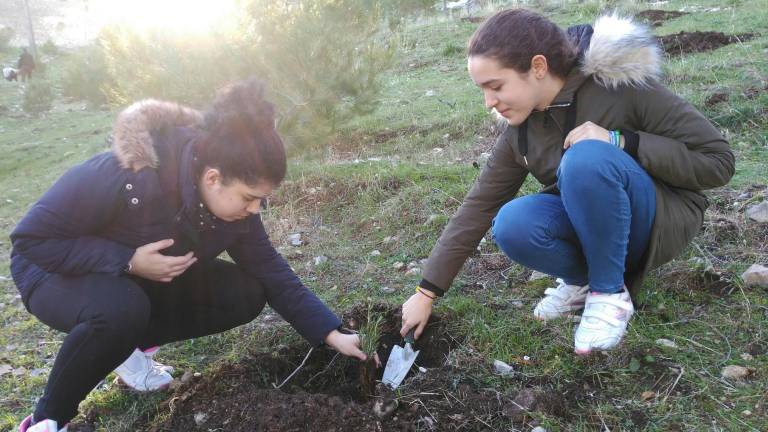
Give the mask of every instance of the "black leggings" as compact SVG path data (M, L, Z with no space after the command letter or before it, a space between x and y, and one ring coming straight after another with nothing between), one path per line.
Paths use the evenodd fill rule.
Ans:
M29 300L30 311L41 321L52 328L68 333L57 355L43 396L37 404L34 414L36 420L51 419L63 425L76 416L78 405L97 384L119 365L138 347L142 349L177 341L218 333L252 321L263 309L266 301L263 289L259 282L248 276L233 264L219 260L195 265L170 283L156 283L139 278L94 274L79 276L53 275L41 283L34 291Z

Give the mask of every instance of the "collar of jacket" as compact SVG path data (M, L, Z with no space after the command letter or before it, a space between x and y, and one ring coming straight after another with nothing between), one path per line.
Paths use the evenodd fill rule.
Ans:
M557 108L564 108L571 105L579 88L585 83L589 76L585 74L578 68L574 67L565 79L564 85L550 104L546 107L544 111Z

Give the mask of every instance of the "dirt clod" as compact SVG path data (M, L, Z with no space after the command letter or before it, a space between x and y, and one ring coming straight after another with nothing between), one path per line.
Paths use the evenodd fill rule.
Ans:
M665 52L670 55L673 56L712 50L734 43L747 41L754 37L754 33L746 33L734 35L727 35L721 32L707 31L696 31L694 32L683 32L659 37L659 40Z
M724 102L728 102L730 98L729 94L725 92L715 92L708 97L705 101L705 105L708 107L711 107L720 103Z
M639 20L645 22L653 27L657 27L662 25L665 21L679 17L688 14L685 12L673 11L669 11L650 9L652 10L648 10L642 11L634 16Z

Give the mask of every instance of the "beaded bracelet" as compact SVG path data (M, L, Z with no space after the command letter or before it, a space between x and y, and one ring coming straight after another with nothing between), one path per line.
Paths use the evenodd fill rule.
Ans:
M420 286L417 286L415 290L418 293L420 293L425 296L433 300L437 299L436 298L436 296L430 295L425 292Z

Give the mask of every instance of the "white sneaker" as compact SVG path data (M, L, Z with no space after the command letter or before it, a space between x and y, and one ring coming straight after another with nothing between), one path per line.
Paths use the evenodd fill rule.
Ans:
M625 287L623 291L615 294L591 293L587 296L584 312L574 337L575 353L579 355L588 355L593 349L608 350L619 344L626 332L627 325L634 311L633 305L630 296Z
M142 351L144 355L150 359L154 368L162 370L170 374L174 373L174 368L171 366L162 364L154 360L154 355L158 352L160 347L156 346L143 351Z
M119 377L116 379L135 391L144 392L166 389L174 379L167 371L155 366L156 362L154 362L151 355L147 355L139 349L135 349L131 355L119 366L114 371Z
M51 420L47 420L40 421L32 425L32 414L22 421L22 422L19 426L18 432L67 432L68 424L61 429L59 429L56 421Z
M548 320L558 318L563 316L572 315L572 312L577 311L583 308L589 289L589 285L581 286L567 284L561 279L557 279L558 287L554 288L548 288L544 291L545 296L535 307L533 313L534 317L541 320Z

